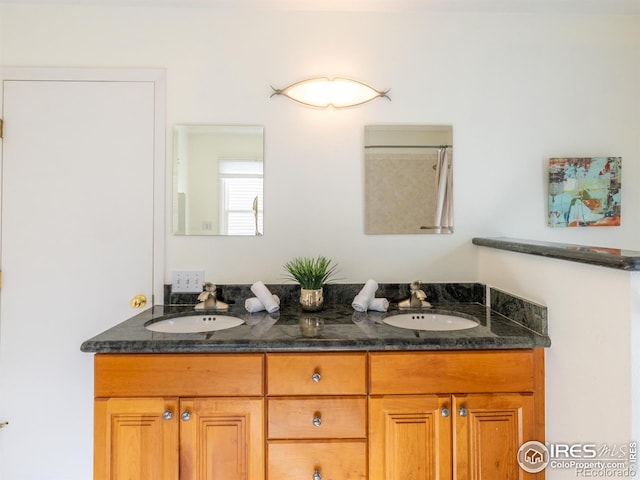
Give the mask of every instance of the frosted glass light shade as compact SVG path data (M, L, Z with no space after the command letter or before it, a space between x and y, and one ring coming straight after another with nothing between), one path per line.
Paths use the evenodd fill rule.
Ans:
M317 77L294 83L282 89L271 88L275 91L271 96L278 95L283 95L299 103L309 106L321 108L331 107L342 108L363 104L380 97L389 99L388 91L379 91L364 83L346 78L335 78Z

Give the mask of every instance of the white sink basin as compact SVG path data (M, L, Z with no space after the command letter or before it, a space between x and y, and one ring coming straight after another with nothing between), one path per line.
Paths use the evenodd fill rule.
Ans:
M227 329L235 327L245 323L242 319L226 315L206 314L194 314L192 315L170 318L154 322L146 325L147 329L155 332L172 333L190 333L207 332Z
M477 327L479 323L471 319L450 314L422 312L420 313L411 313L399 314L386 317L381 320L386 324L400 328L415 330L440 331L445 331L462 330Z

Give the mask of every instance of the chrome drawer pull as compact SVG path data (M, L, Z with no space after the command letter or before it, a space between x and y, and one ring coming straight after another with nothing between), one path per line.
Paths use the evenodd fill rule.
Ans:
M468 416L468 409L464 407L460 407L459 412L460 416L464 417Z
M313 474L312 480L322 480L322 476L319 470L315 470Z
M164 420L171 420L173 416L173 412L170 410L165 410L167 411L163 412L162 416Z
M316 372L312 374L312 380L317 383L320 382L321 378L321 377L320 373Z
M450 410L446 407L442 407L441 410L441 416L444 417L449 417L450 414Z
M322 420L319 414L313 417L313 425L316 427L320 427L322 423Z
M181 419L184 421L189 421L191 417L191 412L190 412L187 410L181 414Z

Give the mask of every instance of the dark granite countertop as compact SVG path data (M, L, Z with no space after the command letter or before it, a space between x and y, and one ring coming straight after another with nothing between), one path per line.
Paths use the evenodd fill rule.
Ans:
M640 271L640 251L628 250L613 248L578 245L508 238L504 237L490 238L482 238L478 237L471 240L473 244L480 246L503 250L552 258L629 271Z
M146 324L168 316L179 316L191 313L224 313L218 312L194 311L193 306L155 306L84 342L80 349L85 352L106 353L195 353L242 352L332 351L336 350L367 351L402 350L521 349L550 346L550 337L535 332L479 303L433 305L428 311L444 313L458 312L462 316L473 316L479 320L480 326L468 330L448 331L417 331L397 328L381 323L384 316L413 311L393 309L386 313L372 312L363 313L355 312L350 305L326 305L322 311L315 313L303 312L298 305L284 305L279 312L268 314L264 312L249 314L239 305L232 305L228 314L243 318L246 323L234 328L205 333L174 334L153 332L146 329ZM314 336L304 336L301 324L306 319L320 320L323 325L322 331Z

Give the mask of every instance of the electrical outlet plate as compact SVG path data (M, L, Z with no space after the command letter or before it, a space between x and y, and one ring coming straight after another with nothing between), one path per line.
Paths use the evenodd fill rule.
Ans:
M200 293L203 291L204 271L200 270L180 270L178 271L172 271L172 293Z

